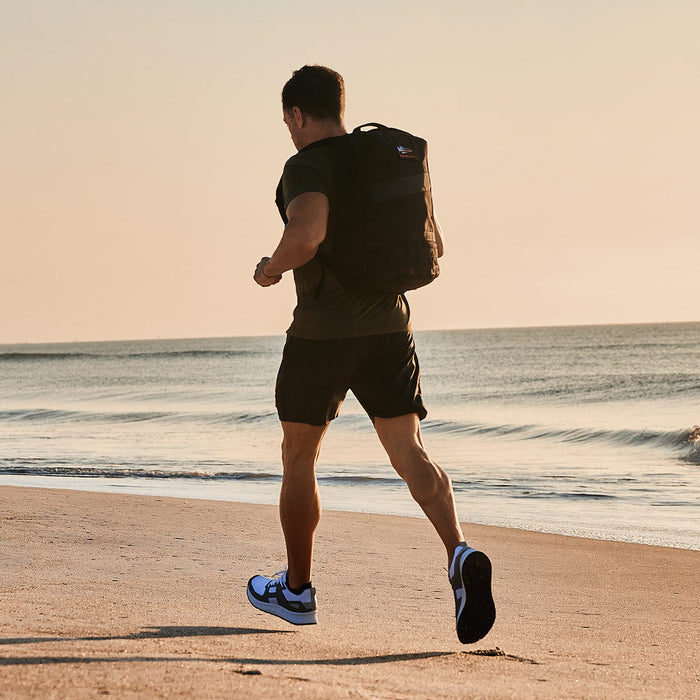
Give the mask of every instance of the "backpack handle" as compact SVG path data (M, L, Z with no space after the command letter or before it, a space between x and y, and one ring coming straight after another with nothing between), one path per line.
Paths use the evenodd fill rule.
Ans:
M374 122L370 122L359 126L354 129L352 133L356 133L361 132L363 128L368 127L374 127L380 129L385 129L389 128L379 123Z

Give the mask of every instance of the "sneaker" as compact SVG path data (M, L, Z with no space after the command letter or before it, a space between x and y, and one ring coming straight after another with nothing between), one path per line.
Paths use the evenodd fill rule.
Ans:
M449 579L454 591L456 610L456 628L459 641L464 644L473 643L481 639L489 632L495 621L495 607L491 592L491 562L484 553L470 548L462 542L456 549L449 570Z
M251 578L247 586L247 595L251 604L258 609L277 616L293 624L299 625L316 624L316 602L315 589L308 583L298 595L290 591L287 584L286 570L275 573L273 579L259 575Z

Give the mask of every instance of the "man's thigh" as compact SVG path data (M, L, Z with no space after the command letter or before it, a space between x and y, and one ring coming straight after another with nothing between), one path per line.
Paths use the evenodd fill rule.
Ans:
M350 387L360 403L371 418L392 418L415 413L422 420L427 413L422 400L420 385L420 370L413 337L410 332L371 336L366 338L368 344L364 355L355 369L351 380Z
M303 423L315 426L325 426L336 417L348 390L352 369L348 361L347 343L335 340L311 340L289 336L286 342L280 367L278 371L275 394L278 414L281 422Z
M313 471L317 460L323 438L328 426L316 426L305 423L281 421L284 436L282 453L285 476L292 471Z

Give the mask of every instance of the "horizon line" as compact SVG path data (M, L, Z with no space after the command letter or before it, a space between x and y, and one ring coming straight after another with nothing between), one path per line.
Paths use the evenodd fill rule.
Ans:
M129 342L156 342L198 340L218 340L242 338L263 338L284 337L286 332L278 333L246 333L235 335L173 336L90 339L54 341L50 340L36 341L16 341L12 342L0 341L0 347L7 346L82 344ZM494 326L432 328L413 328L413 333L468 331L512 330L525 329L537 330L541 329L624 326L690 325L700 323L700 319L696 320L676 321L611 322L595 323L549 324Z

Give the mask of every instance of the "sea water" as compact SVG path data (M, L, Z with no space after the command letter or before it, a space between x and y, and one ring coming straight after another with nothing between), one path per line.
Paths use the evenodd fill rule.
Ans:
M592 537L700 549L700 330L700 323L438 331L416 333L424 399L429 412L421 427L429 453L452 477L459 514L465 521ZM281 432L274 408L274 382L284 338L258 337L0 346L0 483L9 484L276 503L281 479L280 452ZM350 394L324 441L318 468L321 497L326 508L421 516L404 485L391 468L362 409Z

